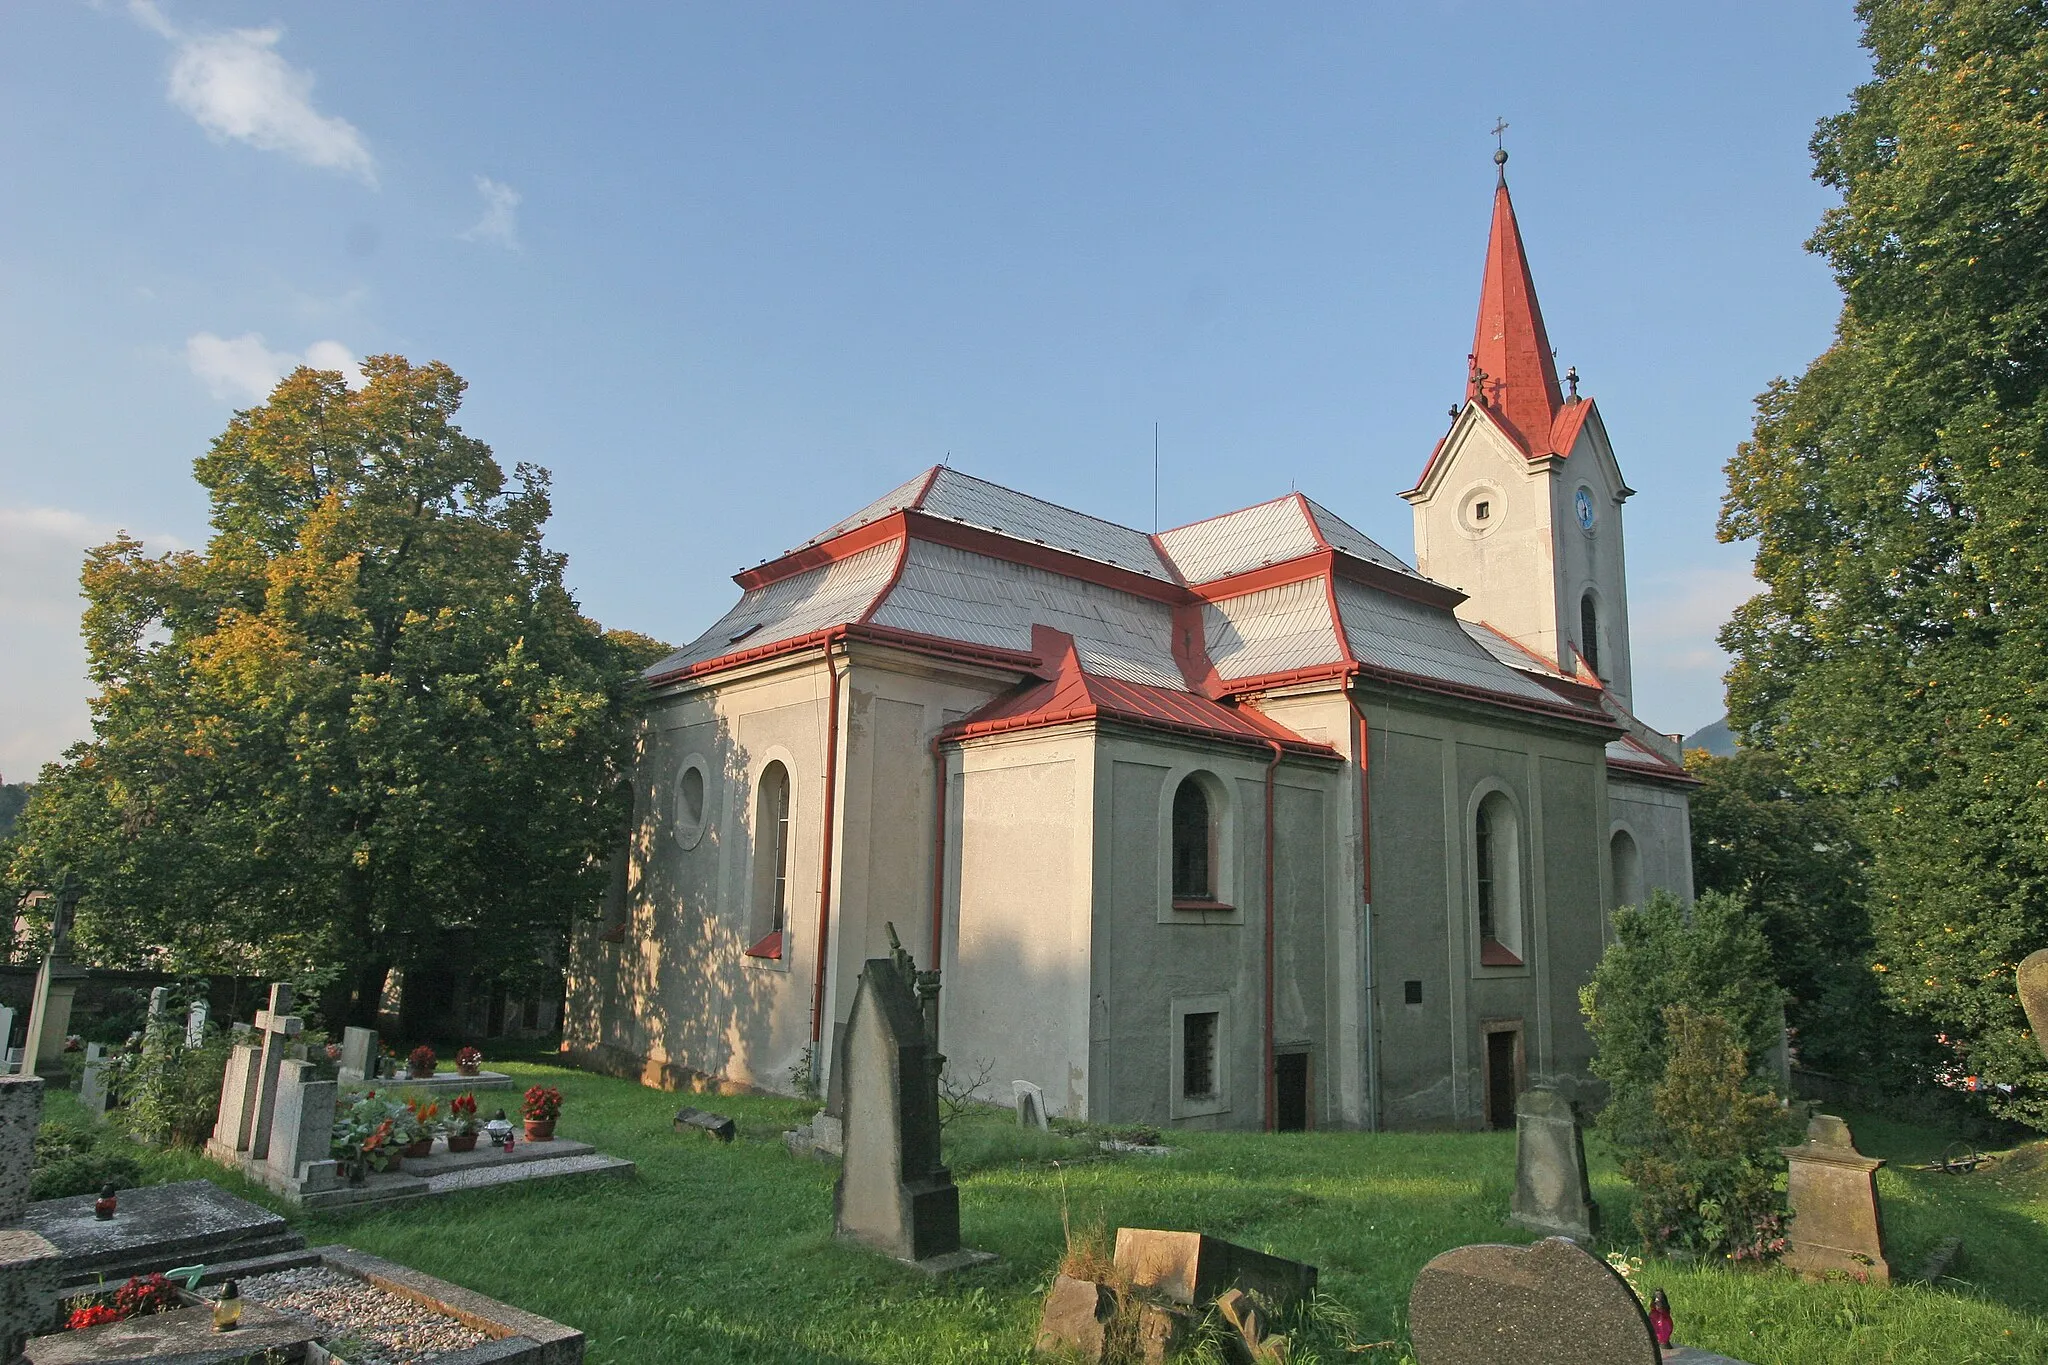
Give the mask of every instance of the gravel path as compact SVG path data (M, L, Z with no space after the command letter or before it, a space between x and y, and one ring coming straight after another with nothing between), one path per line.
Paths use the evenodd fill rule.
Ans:
M355 1345L345 1356L354 1365L413 1365L484 1343L490 1338L435 1310L324 1267L305 1267L253 1277L238 1282L244 1297L316 1322L334 1340Z

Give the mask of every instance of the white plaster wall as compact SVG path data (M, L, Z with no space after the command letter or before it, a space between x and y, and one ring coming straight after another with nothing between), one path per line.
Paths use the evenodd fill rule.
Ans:
M1599 675L1624 708L1629 707L1632 688L1622 513L1625 487L1611 453L1592 419L1585 424L1570 455L1549 478L1553 503L1552 524L1558 528L1556 559L1556 617L1564 634L1576 644L1580 633L1580 602L1587 589L1593 590L1599 611ZM1579 528L1575 505L1576 491L1583 485L1589 489L1597 513L1591 534Z

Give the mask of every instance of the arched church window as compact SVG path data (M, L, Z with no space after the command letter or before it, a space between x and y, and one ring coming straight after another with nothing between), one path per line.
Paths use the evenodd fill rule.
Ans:
M1215 826L1209 794L1197 777L1190 775L1182 780L1174 795L1171 819L1171 842L1172 895L1175 901L1213 901L1218 899L1215 875Z
M789 896L790 782L787 769L780 761L768 763L757 780L753 867L753 944L747 951L749 956L779 960L783 955Z
M1580 630L1581 654L1590 670L1597 676L1600 672L1597 607L1592 592L1588 591L1582 595L1580 606Z
M1636 843L1627 830L1616 830L1612 836L1610 849L1612 893L1616 907L1640 905L1644 897L1640 852Z
M1475 810L1472 834L1474 905L1481 966L1491 967L1523 965L1521 862L1519 820L1512 802L1503 792L1495 791L1483 797Z

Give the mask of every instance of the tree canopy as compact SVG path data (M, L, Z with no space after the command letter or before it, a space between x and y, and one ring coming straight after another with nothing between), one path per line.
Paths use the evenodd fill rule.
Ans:
M326 966L342 968L326 1003L329 1020L369 1014L392 968L471 966L513 974L557 958L570 915L602 893L604 859L622 835L629 802L622 779L638 668L666 647L587 621L563 581L564 557L544 547L549 475L524 464L508 479L488 447L453 422L465 385L447 366L370 357L358 391L337 373L298 369L261 406L237 414L194 468L210 498L212 535L204 551L152 556L126 535L89 553L82 576L95 735L45 770L22 820L9 878L19 885L68 865L85 886L73 943L100 963L297 975Z
M1778 753L1802 787L1843 797L1870 856L1873 966L1893 999L1949 1050L1952 1067L1993 1083L1996 1108L2048 1127L2048 1075L2015 1000L2014 964L2048 940L2048 548L2039 532L2048 502L2048 4L1976 1L1865 0L1858 6L1875 74L1814 137L1816 175L1842 195L1809 245L1828 260L1845 295L1834 343L1795 381L1777 383L1761 398L1753 435L1730 464L1721 535L1754 541L1763 593L1739 609L1726 631L1731 717L1752 745Z

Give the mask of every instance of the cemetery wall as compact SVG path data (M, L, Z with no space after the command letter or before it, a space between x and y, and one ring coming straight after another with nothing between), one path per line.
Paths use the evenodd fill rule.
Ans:
M1381 1121L1390 1128L1473 1127L1485 1122L1486 1036L1491 1029L1520 1026L1526 1083L1582 1073L1591 1049L1577 1011L1576 992L1597 961L1606 931L1605 754L1597 737L1369 699L1372 826L1373 958L1379 1004ZM1496 793L1508 803L1514 822L1515 864L1496 869L1496 882L1514 878L1511 942L1522 964L1490 965L1481 962L1474 832L1479 802Z

